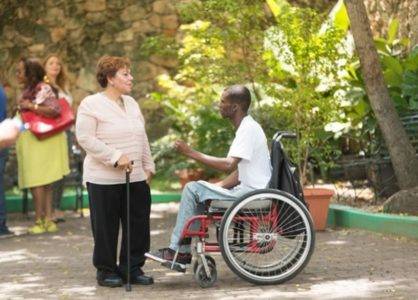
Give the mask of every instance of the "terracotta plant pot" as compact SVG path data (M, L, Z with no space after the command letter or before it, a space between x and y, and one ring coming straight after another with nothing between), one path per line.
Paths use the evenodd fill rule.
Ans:
M204 170L200 168L198 169L184 169L176 170L175 173L179 178L181 189L183 189L186 184L191 181L194 181L202 179L204 174Z
M319 188L305 188L303 189L305 199L309 206L309 210L313 220L314 224L314 228L318 231L325 230L327 222L328 212L330 201L335 191L329 189Z

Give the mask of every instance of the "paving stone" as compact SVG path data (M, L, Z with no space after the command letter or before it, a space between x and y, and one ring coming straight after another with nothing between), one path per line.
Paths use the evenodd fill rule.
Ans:
M126 293L124 288L109 289L97 286L95 279L95 271L91 263L92 241L89 218L80 218L66 211L66 222L60 224L60 231L56 234L48 234L37 236L24 235L0 240L0 293L2 299L117 299L123 298L158 299L330 299L415 299L418 294L418 240L402 238L359 230L329 230L316 234L317 243L315 251L310 262L305 269L292 280L280 285L266 286L256 286L241 279L228 268L219 254L214 255L218 268L218 281L214 287L209 289L201 289L194 280L192 272L188 270L185 274L176 273L162 267L157 262L148 262L143 269L155 278L155 284L151 286L133 286L132 293ZM155 249L167 246L171 229L174 225L177 205L169 204L153 205L151 248ZM8 224L18 233L23 233L32 222L17 215L12 215Z

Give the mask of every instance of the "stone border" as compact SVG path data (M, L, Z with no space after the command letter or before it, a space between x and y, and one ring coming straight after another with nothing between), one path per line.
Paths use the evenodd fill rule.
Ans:
M329 209L328 218L328 226L333 227L358 228L388 234L393 234L418 239L418 217L414 216L406 216L381 213L373 213L343 205L331 204Z

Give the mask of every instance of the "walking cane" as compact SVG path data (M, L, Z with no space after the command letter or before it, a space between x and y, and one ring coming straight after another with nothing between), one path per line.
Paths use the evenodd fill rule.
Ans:
M126 273L127 282L125 286L125 290L128 292L132 291L131 290L130 273L130 172L126 170L126 188L127 214L127 219L126 217L127 223L127 275Z

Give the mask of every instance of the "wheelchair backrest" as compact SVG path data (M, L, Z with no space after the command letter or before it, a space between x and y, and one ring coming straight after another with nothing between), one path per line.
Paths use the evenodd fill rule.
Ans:
M291 133L285 132L277 132L273 138L271 148L271 154L272 176L269 183L269 188L281 190L286 192L296 197L306 206L303 194L303 190L301 185L299 176L297 168L295 164L291 162L284 151L283 146L281 142L281 138L285 137L290 138L294 138L297 136Z

